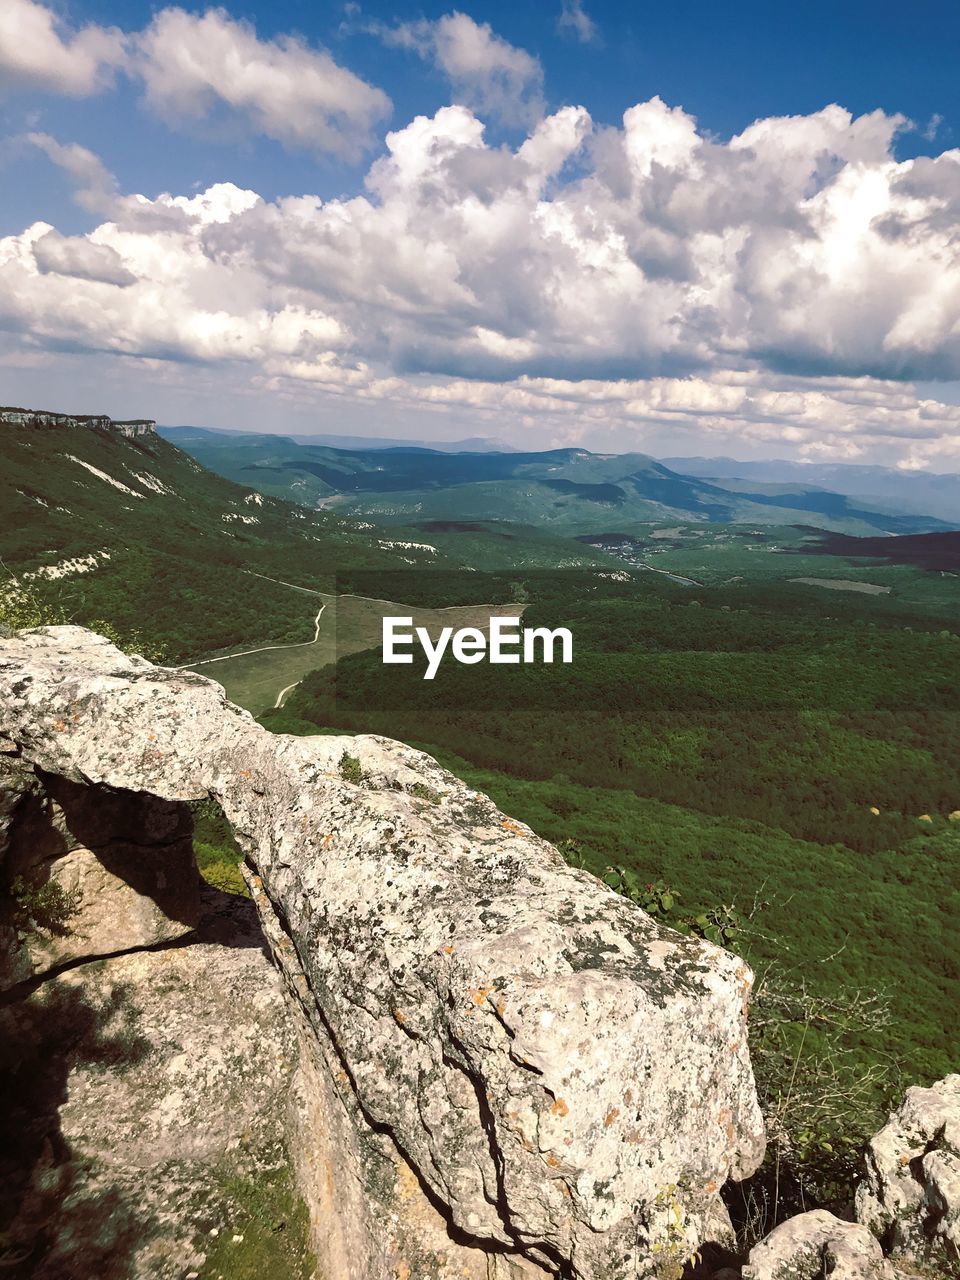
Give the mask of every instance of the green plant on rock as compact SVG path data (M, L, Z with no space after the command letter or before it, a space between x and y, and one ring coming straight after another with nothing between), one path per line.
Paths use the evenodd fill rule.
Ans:
M64 890L54 879L41 884L31 884L22 876L16 876L9 886L9 895L13 905L12 924L21 931L41 931L60 936L67 932L66 923L76 907L76 896Z
M361 785L365 776L358 758L344 751L339 762L339 771L342 778L353 785Z
M732 905L720 905L696 914L684 913L679 907L680 897L678 892L662 880L648 882L629 868L622 866L609 866L604 875L604 882L637 905L654 919L688 936L696 936L723 947L732 946L743 927L739 914Z
M421 782L418 782L409 787L409 793L414 796L423 800L433 805L438 805L443 797L443 793Z

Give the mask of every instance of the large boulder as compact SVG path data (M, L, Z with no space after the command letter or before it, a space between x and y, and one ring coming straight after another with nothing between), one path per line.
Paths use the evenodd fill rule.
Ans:
M577 1280L667 1275L723 1227L720 1187L755 1170L763 1154L763 1133L745 1039L751 972L737 957L696 938L680 937L591 876L566 865L559 853L421 753L381 737L274 737L226 700L222 688L194 673L158 669L80 628L44 628L0 643L0 709L4 731L23 765L114 802L119 793L137 793L175 804L211 795L222 807L244 852L263 925L288 986L312 1026L326 1113L339 1108L340 1150L322 1177L343 1182L312 1201L321 1266L329 1280L448 1273L404 1252L425 1204L460 1247L479 1251L501 1275L565 1274ZM339 1254L325 1253L323 1215L356 1203L356 1184L369 1211ZM389 1149L392 1173L384 1176L383 1150Z
M902 1104L866 1147L866 1177L856 1191L856 1217L878 1237L890 1253L936 1263L943 1258L955 1262L960 1255L960 1074L952 1074L928 1088L909 1087Z
M742 1273L743 1280L824 1280L897 1280L897 1273L885 1258L876 1239L864 1226L840 1220L826 1210L816 1210L799 1215L783 1222L752 1250Z

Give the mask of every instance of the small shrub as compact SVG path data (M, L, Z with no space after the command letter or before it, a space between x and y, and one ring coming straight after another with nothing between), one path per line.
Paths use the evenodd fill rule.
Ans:
M339 771L342 778L353 785L361 785L365 778L359 759L344 751L339 762Z
M50 880L40 885L31 885L21 876L17 876L11 883L9 891L13 906L12 924L22 931L41 931L60 936L67 932L66 923L76 907L75 895L67 893L58 882Z
M438 805L443 797L443 793L421 782L417 782L409 788L409 793L414 796L424 800L433 805Z

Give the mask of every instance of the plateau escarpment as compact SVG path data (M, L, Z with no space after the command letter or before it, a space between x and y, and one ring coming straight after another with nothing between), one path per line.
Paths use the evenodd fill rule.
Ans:
M221 806L246 856L246 869L261 923L301 1024L301 1065L290 1095L293 1160L311 1212L313 1237L325 1280L363 1280L377 1276L568 1276L579 1280L675 1273L702 1242L730 1236L720 1187L753 1171L763 1154L763 1131L745 1041L750 972L735 956L698 939L678 936L584 872L418 751L378 737L277 738L227 702L220 687L194 674L157 668L80 628L59 627L18 634L0 649L0 702L13 801L7 806L11 848L26 817L56 833L74 812L97 811L95 838L47 839L53 855L21 871L25 879L58 883L76 845L118 853L112 871L131 880L155 835L122 842L132 802L169 823L180 806L210 796ZM8 927L9 982L50 962ZM155 901L161 885L142 876L134 891Z
M129 438L136 438L154 433L156 429L156 420L147 419L115 420L106 415L78 415L5 406L0 408L0 426L10 426L52 428L82 428L112 431Z

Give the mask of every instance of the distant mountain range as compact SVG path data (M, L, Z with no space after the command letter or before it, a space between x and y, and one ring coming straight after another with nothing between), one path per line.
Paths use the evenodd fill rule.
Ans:
M855 535L921 533L949 527L928 513L914 514L903 503L884 498L872 503L791 478L779 483L741 479L709 479L679 472L643 454L596 454L579 448L538 452L449 452L415 446L341 449L281 436L216 433L194 428L166 429L161 432L214 472L271 496L287 498L309 507L415 527L423 522L493 520L522 524L566 535L624 531L653 522L682 521L776 525L810 524L826 530Z
M221 439L225 436L246 439L252 438L273 441L281 438L298 444L324 446L345 449L425 448L440 452L514 452L513 446L501 440L483 437L471 437L456 441L440 442L390 437L358 437L351 435L290 433L280 437L267 433L253 433L232 429L184 426L161 426L158 430L160 435L177 445L185 447L184 441L198 442Z
M960 475L931 473L857 464L796 462L780 459L744 461L726 457L675 457L663 459L663 464L684 475L715 480L728 488L730 480L758 481L778 484L789 483L820 487L861 499L864 506L892 503L901 509L937 518L955 527L960 526Z

